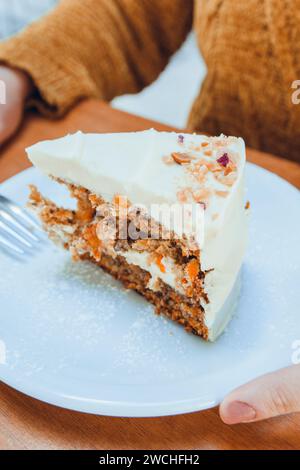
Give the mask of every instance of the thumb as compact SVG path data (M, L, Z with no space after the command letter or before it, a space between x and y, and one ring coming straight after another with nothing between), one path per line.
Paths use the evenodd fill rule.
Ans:
M225 398L220 407L220 416L224 423L229 424L233 424L257 421L277 416L300 411L300 364L263 376L244 385L233 391Z

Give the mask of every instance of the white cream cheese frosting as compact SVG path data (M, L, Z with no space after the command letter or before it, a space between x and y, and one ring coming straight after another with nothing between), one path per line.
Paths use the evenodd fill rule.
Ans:
M204 218L204 232L200 238L194 221L187 234L195 237L201 251L201 271L211 271L206 275L205 288L210 302L205 305L205 319L209 332L209 339L213 340L220 334L232 313L232 307L236 299L238 287L238 279L246 247L247 231L244 190L245 146L243 139L223 136L210 138L202 135L181 134L156 131L152 129L144 132L111 134L84 134L80 132L56 140L40 142L26 150L32 163L44 173L79 185L111 201L116 194L125 195L133 205L143 205L147 208L154 204L166 204L191 203L192 210L199 208L199 200L193 197L200 190L199 198L203 196ZM188 165L180 165L172 160L172 154L182 156L191 155L198 169L203 177L201 181L192 172L188 171ZM228 155L234 163L234 172L225 177L219 171ZM173 268L169 262L163 280L176 289ZM129 261L151 271L142 258L129 254ZM151 275L159 277L159 272L154 271Z

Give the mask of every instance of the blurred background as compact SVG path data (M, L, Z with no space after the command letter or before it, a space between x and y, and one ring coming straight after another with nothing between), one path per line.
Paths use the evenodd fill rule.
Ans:
M181 128L185 126L190 108L205 76L206 70L204 62L198 51L194 35L190 34L182 48L176 53L165 70L156 82L137 95L124 95L113 100L112 106L129 112ZM58 0L0 0L0 41L14 34L55 6Z

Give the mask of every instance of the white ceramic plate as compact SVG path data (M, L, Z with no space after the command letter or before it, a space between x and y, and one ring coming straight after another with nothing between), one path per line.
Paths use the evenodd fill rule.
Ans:
M0 252L0 363L0 380L29 395L59 406L90 413L117 416L155 416L184 413L216 406L231 389L260 374L291 364L300 335L300 193L293 187L276 176L250 163L247 168L248 189L252 207L249 247L243 270L243 288L238 310L226 331L214 345L186 333L177 325L153 314L153 308L137 294L127 291L100 270L88 264L71 262L69 254L47 243L29 259L19 263ZM27 184L34 183L45 193L62 200L66 197L60 187L39 174L35 169L30 169L10 179L0 186L0 192L24 205L28 193Z

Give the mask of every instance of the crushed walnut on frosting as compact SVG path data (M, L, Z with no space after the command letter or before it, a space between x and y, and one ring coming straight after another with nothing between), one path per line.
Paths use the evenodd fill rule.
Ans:
M233 186L238 176L237 155L233 152L229 150L228 146L236 141L236 138L222 135L219 137L207 137L204 141L197 145L191 142L188 142L184 135L178 135L178 142L182 147L182 151L178 152L173 152L169 155L163 157L163 162L169 165L177 164L183 167L183 170L189 177L190 184L184 187L179 188L177 195L177 200L182 204L193 201L200 204L209 205L210 196L214 195L220 198L226 198L229 194L229 188ZM213 192L211 189L211 177L217 182L217 186Z

